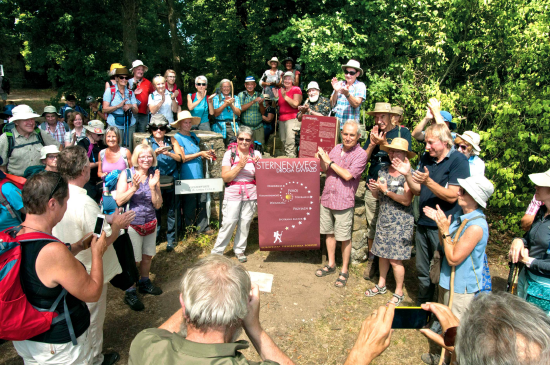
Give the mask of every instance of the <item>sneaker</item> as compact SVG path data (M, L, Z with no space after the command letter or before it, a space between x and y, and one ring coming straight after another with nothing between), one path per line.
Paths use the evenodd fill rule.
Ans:
M174 248L173 244L167 244L166 251L167 252L171 252L175 249Z
M137 292L134 290L131 291L126 291L125 294L124 303L128 304L131 309L135 311L141 311L145 308L143 304L140 300L137 295Z
M140 293L145 293L153 295L158 295L162 294L162 289L159 287L153 285L150 279L145 280L147 281L140 281L138 284L139 289Z
M102 365L112 365L116 363L120 359L120 355L116 352L111 352L113 353L104 354L104 359L102 363Z
M440 360L441 356L440 354L426 353L425 353L421 355L421 359L425 364L432 365L438 365ZM444 362L441 364L446 365L448 365Z
M235 255L240 263L244 263L247 262L247 258L244 253L236 253Z

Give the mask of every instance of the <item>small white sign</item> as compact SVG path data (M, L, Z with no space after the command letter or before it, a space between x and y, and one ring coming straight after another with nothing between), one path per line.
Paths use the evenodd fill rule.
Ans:
M212 178L208 179L201 179L179 180L175 180L175 190L176 194L180 195L185 194L192 194L214 192L219 192L223 191L224 182L222 178Z
M259 290L264 292L271 293L272 286L274 275L272 274L256 272L250 272L249 270L250 279L251 277L251 282L254 283L258 284L259 288Z

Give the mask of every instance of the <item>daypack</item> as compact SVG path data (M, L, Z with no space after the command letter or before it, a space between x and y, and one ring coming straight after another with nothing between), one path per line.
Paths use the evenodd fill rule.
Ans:
M36 133L38 141L36 141L19 145L15 145L15 138L13 132L15 125L14 123L7 123L3 129L3 133L6 134L8 142L8 151L7 155L8 163L9 165L9 159L12 153L15 148L20 148L25 146L39 143L45 146L45 143L42 137L41 132L39 128L35 128L34 133Z
M77 344L66 300L67 292L64 288L57 298L49 309L35 308L28 300L21 284L20 274L22 253L21 245L37 240L45 240L51 242L60 242L57 238L41 232L33 232L17 236L20 227L15 227L0 232L0 338L4 340L15 341L27 340L49 330L51 326L66 319L73 345ZM64 312L61 316L55 310L62 299L64 303Z
M21 190L23 186L27 179L21 177L10 174L3 174L6 176L0 180L0 204L5 207L13 219L17 219L21 223L22 221L21 216L19 211L14 210L3 193L2 190L3 185L7 183L11 183ZM1 273L0 276L1 278Z

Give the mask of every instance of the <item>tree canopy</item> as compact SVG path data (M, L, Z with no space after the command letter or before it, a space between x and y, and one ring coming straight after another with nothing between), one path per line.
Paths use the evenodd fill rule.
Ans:
M78 2L63 0L0 0L2 58L23 54L28 70L45 76L60 93L72 92L82 99L88 94L101 95L109 66L116 61L128 65L135 56L149 66L148 78L169 68L177 70L183 92L194 92L194 77L205 74L211 86L223 78L233 79L238 90L247 75L260 76L267 67L266 61L275 55L281 59L292 55L304 68L302 83L314 80L320 83L322 94L330 94L330 79L334 76L342 77L341 64L352 58L360 62L366 74L360 78L367 86L367 98L362 108L367 111L377 101L387 101L405 108L406 125L411 128L423 117L429 97L437 97L458 122L459 132L474 130L482 136L482 158L486 163L486 176L494 182L496 190L490 204L506 215L498 226L505 229L516 222L535 192L527 174L548 170L547 152L550 148L550 43L550 0L346 0L301 1L289 0L187 0L146 1L140 0L82 0ZM374 122L367 118L367 130Z

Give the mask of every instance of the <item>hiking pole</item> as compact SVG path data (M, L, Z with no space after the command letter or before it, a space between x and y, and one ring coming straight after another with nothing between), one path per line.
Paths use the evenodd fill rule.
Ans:
M275 118L274 131L275 132L274 136L273 153L273 158L275 155L276 142L277 126L278 117L278 113L276 110L275 114Z
M235 137L237 137L237 133L235 123L235 114L233 110L232 111L233 120L232 124L232 128L235 135ZM230 81L231 85L231 93L233 99L234 97L234 89L232 81Z

